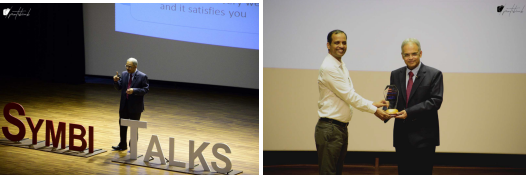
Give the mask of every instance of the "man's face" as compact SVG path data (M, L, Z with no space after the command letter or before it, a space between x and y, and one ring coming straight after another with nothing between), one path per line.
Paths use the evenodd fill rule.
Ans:
M127 61L126 65L126 69L128 73L133 73L135 72L137 67L133 65L134 64L130 61Z
M339 33L337 34L333 34L332 37L332 41L331 43L327 43L327 47L329 50L329 54L338 59L342 59L341 58L345 53L347 48L346 41L346 35L343 33Z
M405 63L410 70L412 70L418 66L420 62L420 59L422 55L422 51L419 51L419 47L415 44L410 42L411 43L406 44L402 49L402 56Z

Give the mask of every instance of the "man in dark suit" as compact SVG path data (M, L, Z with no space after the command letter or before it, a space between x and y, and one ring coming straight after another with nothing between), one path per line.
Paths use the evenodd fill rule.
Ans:
M122 74L122 80L118 75L118 71L114 78L114 88L121 91L121 96L119 114L120 117L119 122L119 126L120 124L120 120L123 119L140 120L141 113L144 111L144 95L149 92L149 87L148 78L146 74L137 70L137 60L134 58L128 58L126 65L126 70ZM120 142L117 146L112 146L113 149L118 150L126 150L127 148L126 142L127 134L127 126L120 126Z
M405 62L406 66L392 71L390 79L390 84L395 85L401 93L396 107L399 111L395 117L394 134L394 146L396 150L398 161L398 174L412 174L423 175L432 174L433 164L436 146L439 146L439 131L438 110L440 109L443 99L443 76L441 71L423 64L420 61L422 54L420 43L417 39L409 38L402 43L402 57Z

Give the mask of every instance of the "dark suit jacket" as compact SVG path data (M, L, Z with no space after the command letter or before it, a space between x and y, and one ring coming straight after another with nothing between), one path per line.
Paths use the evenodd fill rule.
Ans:
M443 99L443 92L444 88L443 83L443 77L442 72L436 69L420 63L421 65L414 82L406 109L406 75L406 66L400 68L392 71L390 79L390 85L396 85L399 91L399 95L397 107L399 111L405 110L408 115L406 119L396 119L394 127L394 136L393 141L395 147L410 145L419 148L423 147L436 146L440 145L439 133L438 109L440 109Z
M144 95L149 92L149 87L148 78L146 74L137 70L136 69L137 74L133 79L130 88L133 88L133 93L128 96L128 101L126 98L126 92L129 79L129 73L126 71L123 72L120 80L114 83L114 88L121 91L121 96L119 113L124 110L125 103L128 103L128 113L139 113L143 112L144 108Z

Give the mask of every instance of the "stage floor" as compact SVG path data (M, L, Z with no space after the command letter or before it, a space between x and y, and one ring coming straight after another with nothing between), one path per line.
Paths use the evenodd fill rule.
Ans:
M494 167L463 167L443 166L439 166L435 165L433 169L433 175L526 175L526 168L516 168ZM319 175L318 165L308 164L298 164L296 165L283 165L267 166L263 166L263 174L268 175ZM344 165L343 175L398 175L397 165L380 165L378 169L375 168L374 165L350 165Z
M107 152L87 158L52 153L9 146L0 145L0 174L66 174L70 175L101 174L117 175L121 174L132 175L137 174L160 175L181 173L111 162L113 158L126 156L127 151L112 151L111 146L119 143L119 111L120 92L114 89L112 85L90 83L75 85L37 81L23 81L1 78L2 84L0 88L0 105L2 109L8 102L17 102L25 108L26 116L21 116L14 110L10 110L11 114L23 121L26 127L26 138L32 138L32 133L24 117L31 117L35 124L39 119L52 120L56 129L59 122L66 122L66 145L68 145L69 123L82 124L87 130L88 126L94 126L95 148L107 150ZM193 90L186 88L160 86L150 88L149 93L145 95L145 109L140 120L148 122L147 129L139 129L138 155L145 154L152 135L158 135L166 159L169 155L169 137L175 137L174 160L188 162L189 148L189 140L195 140L195 150L204 142L212 143L203 151L204 157L211 168L211 162L217 162L220 168L226 164L212 155L212 146L217 143L226 143L230 148L232 153L227 153L221 149L217 151L231 159L233 170L241 170L244 174L259 175L259 101L257 96L220 91ZM18 133L17 127L11 124L2 116L0 120L0 127L9 127L10 133ZM38 132L38 140L45 140L45 122ZM76 146L80 145L81 141L75 140ZM0 138L5 138L4 134L0 132ZM76 130L74 134L80 134L80 130ZM200 163L199 159L195 159L195 163Z

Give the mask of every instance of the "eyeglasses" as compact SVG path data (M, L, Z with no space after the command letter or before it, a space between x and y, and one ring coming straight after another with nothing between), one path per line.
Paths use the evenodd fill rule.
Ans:
M420 52L417 52L413 53L409 53L403 54L403 56L404 58L415 57L419 56Z
M132 66L125 65L126 68L132 68Z

